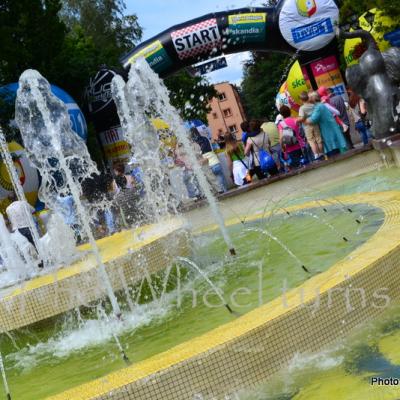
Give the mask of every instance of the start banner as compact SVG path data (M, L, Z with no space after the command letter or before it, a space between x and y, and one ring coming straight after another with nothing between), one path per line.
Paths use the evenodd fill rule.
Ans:
M215 49L217 50L221 48L222 44L222 39L220 35L216 18L212 18L170 33L176 51L180 59L190 58L198 55L211 53Z

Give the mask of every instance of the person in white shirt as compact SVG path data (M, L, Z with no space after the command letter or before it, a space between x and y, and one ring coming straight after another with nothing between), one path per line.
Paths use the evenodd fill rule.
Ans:
M36 248L32 235L30 227L31 224L30 221L35 210L30 204L25 201L21 201L17 200L15 194L8 197L12 202L6 209L6 213L9 221L11 225L12 232L18 231Z

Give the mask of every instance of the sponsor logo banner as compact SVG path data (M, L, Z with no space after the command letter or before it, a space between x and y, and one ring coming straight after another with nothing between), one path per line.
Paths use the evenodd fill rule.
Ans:
M171 33L171 37L179 58L182 60L187 58L191 58L206 53L211 53L215 49L220 49L222 46L222 39L218 27L216 18L213 18L184 28Z
M319 36L333 33L333 27L330 19L328 18L323 20L296 28L292 28L292 36L294 43L298 43L310 40Z
M297 10L299 14L300 15L304 17L310 17L316 13L317 9L316 1L314 0L296 0L296 4Z
M266 29L266 25L267 13L245 13L241 14L229 15L228 20L229 25L227 33L233 44L242 43L252 43L263 42L265 39Z
M335 33L333 28L338 21L339 15L339 10L334 0L286 0L279 15L279 27L283 37L290 45L299 50L308 51L313 51L321 49L329 43L334 37Z
M130 147L128 143L124 139L123 133L121 127L114 127L100 133L99 135L104 151L106 157L108 161L118 160L130 157Z
M106 108L113 102L111 90L111 82L116 74L113 70L100 70L95 77L90 79L89 85L86 89L85 96L87 100L88 104L89 112L93 114L97 113L104 110Z
M160 73L168 68L172 65L172 61L163 46L161 42L158 40L145 47L129 59L128 63L133 63L136 59L143 56L155 72Z
M332 73L338 70L339 70L339 65L335 56L330 56L325 58L311 64L311 68L314 76L316 78L320 76L328 73Z
M330 88L334 90L335 94L346 95L345 87L341 73L339 67L339 65L335 56L330 56L310 64L314 77L318 87L324 86Z
M193 68L196 74L199 75L204 75L210 72L227 67L228 66L227 61L225 57L222 57L215 60L199 65L194 66Z

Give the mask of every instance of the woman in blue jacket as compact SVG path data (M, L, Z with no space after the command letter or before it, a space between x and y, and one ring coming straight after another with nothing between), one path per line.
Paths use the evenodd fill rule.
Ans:
M340 152L341 153L346 151L347 147L345 139L340 127L334 118L331 111L327 107L325 104L321 103L321 98L317 92L312 92L309 96L309 101L315 105L313 112L305 122L309 124L317 124L319 125L324 147L325 154L329 156Z

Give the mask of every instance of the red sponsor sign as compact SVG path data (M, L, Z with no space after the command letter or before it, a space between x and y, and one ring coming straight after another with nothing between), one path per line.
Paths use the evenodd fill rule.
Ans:
M311 67L314 77L318 77L318 76L338 71L339 69L339 65L335 56L330 56L313 63L311 63Z

